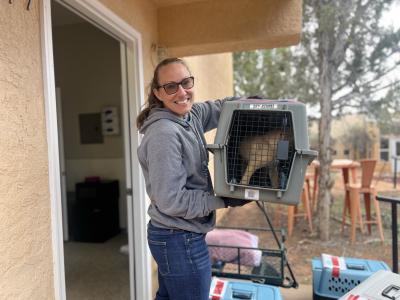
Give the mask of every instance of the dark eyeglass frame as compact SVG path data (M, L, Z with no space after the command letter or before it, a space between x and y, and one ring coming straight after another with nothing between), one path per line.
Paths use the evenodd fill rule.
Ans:
M163 88L165 92L167 95L171 95L175 94L178 90L179 89L179 85L182 86L183 89L187 90L193 88L194 84L194 77L192 76L190 76L183 79L179 82L169 82L163 85L158 86L157 89ZM186 84L183 83L189 79L191 80L187 83L191 86L189 86ZM167 87L169 86L170 88Z

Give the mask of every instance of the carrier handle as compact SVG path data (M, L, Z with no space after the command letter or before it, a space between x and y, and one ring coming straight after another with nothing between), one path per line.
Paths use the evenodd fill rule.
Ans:
M394 300L398 299L400 296L400 287L395 285L390 285L383 290L382 295L383 296L389 299Z
M307 156L309 156L313 158L313 159L317 157L318 155L318 151L305 149L299 149L301 150L296 150L296 153L300 155Z
M253 295L253 293L251 292L237 291L233 291L232 294L232 299L249 299L251 300Z
M207 144L206 147L207 150L214 154L214 151L217 150L221 150L225 147L224 146L223 144Z

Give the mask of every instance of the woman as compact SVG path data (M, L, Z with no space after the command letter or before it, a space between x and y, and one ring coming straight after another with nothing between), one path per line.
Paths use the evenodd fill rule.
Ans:
M148 211L151 219L148 225L148 242L152 255L157 263L159 286L155 300L190 300L203 300L208 299L211 277L211 267L205 237L205 233L213 229L215 222L215 210L229 206L244 205L247 201L214 197L208 166L208 155L204 133L216 127L224 100L219 100L193 104L194 90L194 79L185 63L179 58L169 58L160 62L155 70L148 97L147 105L137 118L137 126L144 136L138 150L138 155L146 183L146 189L151 201Z

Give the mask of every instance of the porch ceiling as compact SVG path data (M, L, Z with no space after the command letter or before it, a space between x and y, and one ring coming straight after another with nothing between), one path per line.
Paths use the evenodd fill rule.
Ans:
M174 5L189 4L195 2L208 1L206 0L153 0L157 7L165 7Z
M302 0L153 0L157 6L158 20L159 46L165 50L168 55L185 56L238 51L283 47L296 44L300 41L302 14Z

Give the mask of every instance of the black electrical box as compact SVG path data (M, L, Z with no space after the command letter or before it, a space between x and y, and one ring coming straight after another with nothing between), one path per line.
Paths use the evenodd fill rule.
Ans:
M117 180L111 180L109 181L87 182L76 183L76 198L73 209L73 225L71 223L72 239L76 241L87 242L103 242L120 233L119 220L119 184Z

